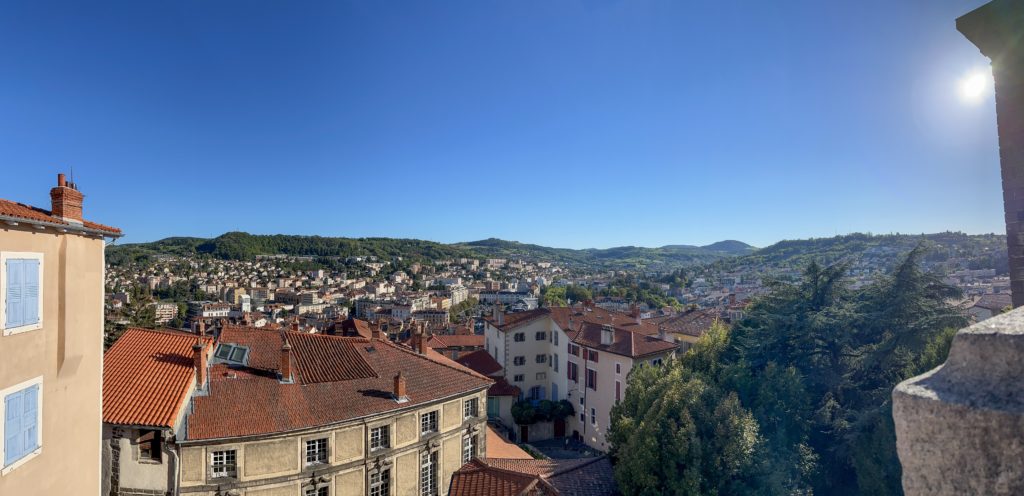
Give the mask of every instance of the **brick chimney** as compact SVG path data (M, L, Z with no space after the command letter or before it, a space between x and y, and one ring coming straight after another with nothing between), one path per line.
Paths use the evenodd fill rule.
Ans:
M64 174L60 173L57 178L57 186L50 191L51 201L51 215L67 222L80 224L83 223L83 217L82 210L84 195L78 191L74 183L67 182Z
M293 373L292 368L292 359L291 352L292 348L285 335L283 347L281 349L281 361L280 370L282 382L292 382L292 377Z
M396 401L400 403L404 402L408 400L406 385L406 380L401 371L400 370L394 378L393 394Z
M203 345L201 339L197 338L195 343L192 348L195 373L196 385L196 389L202 389L205 387L207 379L207 359L204 346Z
M414 351L419 354L423 354L425 351L426 344L425 346L426 339L424 334L423 329L422 323L417 323L412 338L412 346Z
M371 329L371 338L374 340L382 340L381 324L378 320L378 322L370 325Z
M196 335L201 336L205 336L206 332L206 325L205 321L201 318L193 322L193 329Z

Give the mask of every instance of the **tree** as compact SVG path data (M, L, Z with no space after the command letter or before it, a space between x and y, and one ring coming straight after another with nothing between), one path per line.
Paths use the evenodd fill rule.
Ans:
M563 286L547 286L542 295L542 299L544 307L558 307L567 305L566 294L566 288Z

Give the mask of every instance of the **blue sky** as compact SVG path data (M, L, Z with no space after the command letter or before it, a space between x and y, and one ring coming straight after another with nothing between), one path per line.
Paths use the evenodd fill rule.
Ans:
M214 236L227 231L420 238L448 242L496 237L563 247L657 246L737 239L761 246L784 239L862 232L1003 232L994 103L990 93L974 104L963 100L957 86L971 71L987 70L988 61L955 30L954 19L985 1L704 1L632 0L530 1L199 1L113 3L24 1L0 2L0 197L46 207L55 172L71 171L86 196L86 218L122 227L129 243L175 235Z

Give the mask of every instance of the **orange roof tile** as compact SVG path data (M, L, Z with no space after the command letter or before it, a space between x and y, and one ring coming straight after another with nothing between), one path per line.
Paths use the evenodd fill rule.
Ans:
M542 494L560 494L578 496L609 496L617 493L612 467L607 457L600 457L569 460L549 460L494 458L475 459L465 465L453 474L449 496L466 496L484 494L496 496L512 496Z
M128 328L104 356L103 395L103 421L111 424L173 427L181 409L186 405L189 392L194 384L195 373L192 347L198 338L194 335L176 331L164 331L135 328ZM208 355L212 350L212 338L203 338Z
M249 346L249 367L229 368L218 364L210 374L210 394L195 398L193 411L188 420L188 440L214 439L283 432L333 424L370 415L407 408L483 389L491 385L491 380L441 356L421 355L389 341L337 336L287 333L293 356L297 379L295 383L283 384L277 378L284 333L228 326L221 331L220 340ZM406 378L408 402L398 403L392 398L393 378L400 370Z
M0 199L0 216L13 218L22 219L28 222L39 222L64 226L75 227L75 225L57 217L52 216L50 211L7 200ZM89 221L84 221L82 227L91 230L101 232L107 235L116 237L121 235L121 230L116 228Z
M486 434L486 454L488 458L526 459L534 459L531 455L518 446L508 441L495 431L493 427L488 424Z

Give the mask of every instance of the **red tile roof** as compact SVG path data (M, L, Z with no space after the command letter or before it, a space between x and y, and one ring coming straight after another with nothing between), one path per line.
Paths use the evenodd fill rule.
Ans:
M173 427L181 409L187 404L188 394L194 383L195 372L192 347L196 342L197 336L177 331L163 331L129 328L104 355L103 396L103 421L107 423L129 425ZM212 338L203 338L208 356L212 350Z
M519 397L521 392L520 388L509 383L507 381L504 377L495 378L495 383L488 389L487 396L504 396Z
M549 315L550 313L549 308L538 308L538 309L521 312L508 313L503 315L503 323L499 326L496 320L492 317L485 318L490 324L504 331L508 331Z
M683 313L666 318L660 322L660 326L669 332L684 334L691 336L698 337L702 336L706 331L710 329L714 322L719 319L719 315L717 311L706 309L701 310L690 310Z
M613 326L613 341L609 344L602 344L601 337L605 326L588 322L580 323L575 332L569 331L570 338L576 343L598 351L603 351L627 357L636 358L652 354L668 352L679 347L676 343L665 341L655 336L646 335Z
M487 458L525 459L534 459L531 455L518 446L510 442L500 435L492 426L488 425L486 433L486 450Z
M436 334L428 336L427 346L434 348L472 347L481 348L484 346L485 338L483 335L445 335Z
M479 350L460 355L455 361L483 375L490 376L500 373L503 368L486 350Z
M546 494L585 496L609 496L617 493L611 464L605 456L571 460L505 459L495 458L476 459L465 465L453 474L449 496L464 496L484 494L499 496Z
M284 385L277 378L283 336L281 332L229 326L221 332L220 341L243 344L250 347L249 366L234 370L218 365L211 374L210 394L195 398L193 411L188 420L189 440L216 439L290 431L334 424L362 417L416 406L488 388L492 381L443 357L417 354L408 349L385 340L368 340L362 338L288 333L298 381ZM406 378L408 402L398 403L392 398L393 378L400 370ZM235 378L226 375L235 372Z
M78 225L67 222L60 218L52 216L50 211L11 201L0 199L0 216L24 220L28 222L42 222L64 226L75 227ZM116 237L121 235L121 230L116 228L89 221L84 221L82 227Z

